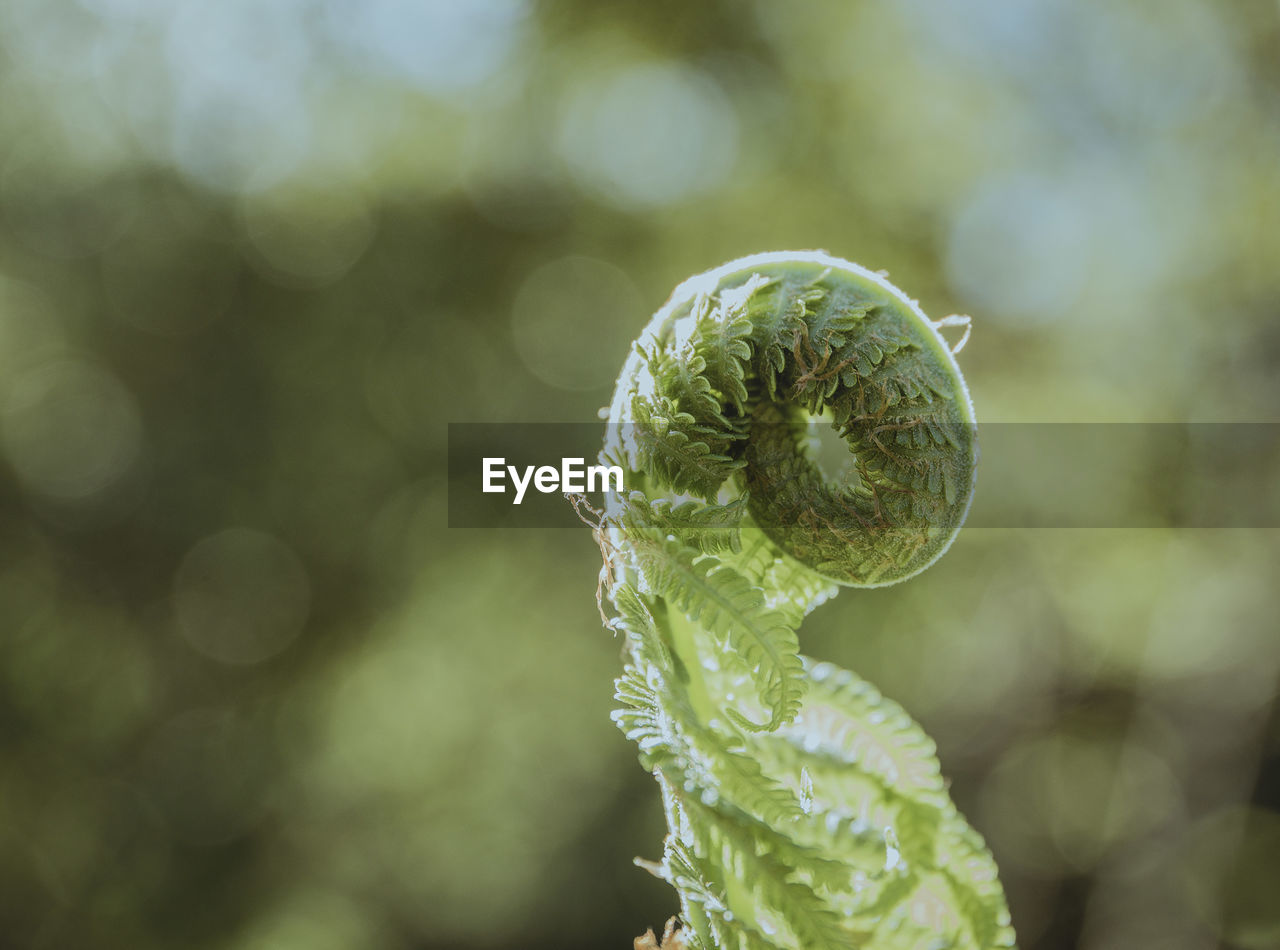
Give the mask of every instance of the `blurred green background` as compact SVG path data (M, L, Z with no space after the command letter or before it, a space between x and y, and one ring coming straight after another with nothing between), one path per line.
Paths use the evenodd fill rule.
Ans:
M655 787L608 718L620 644L600 627L593 598L598 555L586 531L447 529L444 443L447 422L592 420L637 332L679 279L747 252L815 246L889 272L930 314L973 313L975 333L962 358L981 421L1274 421L1280 418L1280 12L1275 0L804 0L800 2L508 0L0 0L0 946L22 948L619 948L675 910L674 895L629 862L658 855L663 827ZM1280 647L1275 530L972 530L929 573L899 588L844 594L805 624L804 650L856 669L905 705L937 739L955 799L996 851L1024 947L1186 950L1280 947Z

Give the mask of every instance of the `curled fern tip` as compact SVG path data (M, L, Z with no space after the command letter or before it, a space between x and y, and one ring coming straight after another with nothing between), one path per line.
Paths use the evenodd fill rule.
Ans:
M609 626L625 634L627 663L616 684L617 722L659 781L669 829L660 860L644 864L679 892L683 928L636 940L636 947L696 946L709 950L814 950L818 948L1007 948L1015 943L992 855L949 800L933 744L906 712L853 673L800 656L797 630L805 615L845 586L874 587L900 582L924 570L946 551L964 521L974 489L977 453L972 404L952 351L938 331L968 318L933 321L883 276L820 251L766 253L734 261L682 283L640 336L617 381L602 458L627 468L629 493L613 498L593 524L606 561L600 599ZM815 445L816 425L827 425L846 456L834 474Z

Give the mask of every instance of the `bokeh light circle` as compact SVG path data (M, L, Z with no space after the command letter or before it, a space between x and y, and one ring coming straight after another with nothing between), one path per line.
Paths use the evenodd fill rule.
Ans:
M65 359L33 367L20 374L8 389L0 419L0 437L7 457L28 491L55 501L78 502L89 500L119 484L133 469L143 446L143 428L137 405L128 390L106 369L83 360Z
M178 627L185 640L201 654L225 664L246 665L261 662L283 651L300 634L309 612L311 589L306 570L290 548L270 534L244 528L231 528L204 538L189 551L180 564L173 581L173 603Z
M739 137L738 121L728 98L715 82L696 69L683 65L652 63L626 67L607 77L588 76L569 96L559 131L559 152L578 183L604 201L627 208L642 209L670 204L709 190L723 182L734 167Z
M644 318L644 306L636 287L622 270L606 262L589 257L569 256L550 262L532 272L517 291L512 310L512 331L518 354L531 372L548 385L570 390L585 390L609 386L615 375L616 366L625 356L635 328Z
M1015 325L1041 324L1062 317L1074 303L1086 279L1091 250L1089 206L1049 178L1029 175L994 176L982 184L964 204L952 224L946 255L947 274L958 295L988 316Z
M241 209L242 225L254 253L255 260L276 282L307 287L318 287L339 279L351 268L368 246L374 231L373 216L364 198L355 190L332 185L326 187L295 184L244 200Z
M373 74L399 78L429 92L445 94L477 85L499 70L508 59L519 38L530 6L527 0L467 0L466 4L445 0L327 0L324 22L332 41L362 69Z

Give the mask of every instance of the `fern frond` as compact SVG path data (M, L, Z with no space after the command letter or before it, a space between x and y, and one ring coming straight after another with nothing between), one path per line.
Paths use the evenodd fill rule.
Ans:
M749 396L746 384L747 372L752 352L751 340L754 330L751 309L753 299L760 290L775 282L754 274L742 286L722 291L716 308L710 309L698 320L694 350L705 368L707 378L726 404L740 415L744 413Z
M688 500L679 503L663 498L650 500L637 491L628 499L629 504L624 516L633 530L655 532L665 536L679 537L702 553L736 552L741 549L740 530L748 499L743 496L721 505Z
M636 654L663 669L671 668L672 660L669 644L662 638L652 615L637 589L631 584L621 582L614 585L610 591L610 598L618 614L612 625L624 631Z
M638 449L637 463L641 469L676 491L693 493L712 500L725 480L745 463L720 452L713 451L712 443L727 440L727 434L701 424L689 413L680 410L674 401L664 396L651 401L638 396L633 403L634 431Z
M613 428L601 455L632 469L634 491L612 502L598 529L607 564L602 585L613 607L608 624L625 635L627 664L614 685L619 708L612 716L659 782L669 829L660 865L647 865L676 888L686 926L680 939L703 950L943 950L1004 950L1013 946L1013 931L991 853L951 803L934 744L904 710L851 672L801 658L796 630L806 615L845 586L875 586L905 580L933 563L959 530L973 488L976 453L971 405L953 356L915 304L877 275L817 251L735 261L682 286L652 322L618 382L609 418L633 425ZM853 455L849 484L830 484L806 449L808 414L829 413Z
M679 799L695 831L696 844L683 850L684 862L694 870L705 893L715 897L712 906L720 905L731 916L724 920L731 932L762 930L772 934L773 945L840 950L850 945L852 935L843 925L840 915L833 911L812 887L796 879L795 872L771 853L757 851L750 834L733 834L730 826L714 813L710 815L693 800ZM732 894L734 887L742 896L736 904Z
M771 713L768 723L760 726L738 715L734 718L754 729L774 730L795 716L804 689L796 635L782 614L764 605L763 590L752 586L745 577L713 556L704 555L674 539L642 539L636 546L637 561L651 589L680 608L689 619L714 634L721 635L740 660L756 671L761 701Z

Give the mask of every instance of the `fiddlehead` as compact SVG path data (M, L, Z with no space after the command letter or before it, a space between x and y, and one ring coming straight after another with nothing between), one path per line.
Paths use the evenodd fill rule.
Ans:
M994 863L980 838L960 817L947 795L932 743L904 711L851 673L800 657L795 630L804 616L841 586L885 586L919 573L946 550L964 518L973 489L976 452L971 404L952 354L917 306L877 274L818 252L766 254L736 261L683 283L647 327L617 382L602 459L628 470L630 493L611 500L597 526L609 623L627 637L627 667L617 682L618 721L660 783L670 831L661 861L649 866L680 893L685 940L708 948L984 948L1013 946L1013 935ZM826 415L849 449L851 474L843 483L826 478L807 444L809 421Z

